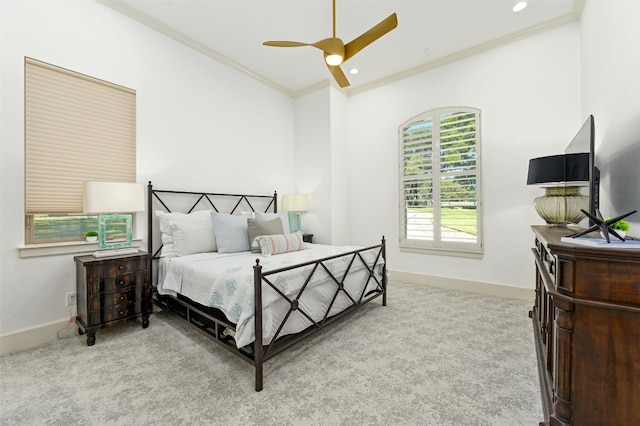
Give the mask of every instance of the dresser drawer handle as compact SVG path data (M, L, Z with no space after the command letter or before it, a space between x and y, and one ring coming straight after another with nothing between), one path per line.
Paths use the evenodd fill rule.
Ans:
M119 298L120 300L124 300L124 296L122 294Z
M124 266L122 265L120 265L118 269L122 270L123 268L124 270Z
M124 283L123 279L122 281L121 279L119 282L119 285L123 285Z
M120 311L119 314L119 315L123 315L124 313L124 311Z

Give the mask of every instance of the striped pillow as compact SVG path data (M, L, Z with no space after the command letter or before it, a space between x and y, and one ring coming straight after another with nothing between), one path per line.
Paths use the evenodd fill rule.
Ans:
M259 244L262 255L266 256L279 254L301 250L305 248L301 232L294 232L296 233L285 234L265 235L259 236L255 239Z

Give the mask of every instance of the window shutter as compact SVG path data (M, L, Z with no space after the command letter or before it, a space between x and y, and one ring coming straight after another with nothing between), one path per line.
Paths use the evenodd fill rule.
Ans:
M27 215L42 213L82 213L82 184L86 181L136 182L136 94L133 90L25 57L25 210Z
M400 246L410 248L429 248L476 253L481 251L479 187L478 182L479 110L470 108L443 108L429 111L410 120L400 127L400 157L401 231Z

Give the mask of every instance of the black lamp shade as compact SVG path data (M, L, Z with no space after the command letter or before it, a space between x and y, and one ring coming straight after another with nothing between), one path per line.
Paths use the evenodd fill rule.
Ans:
M578 153L574 154L565 154L536 158L530 160L528 173L527 184L548 184L553 183L589 181L589 153Z

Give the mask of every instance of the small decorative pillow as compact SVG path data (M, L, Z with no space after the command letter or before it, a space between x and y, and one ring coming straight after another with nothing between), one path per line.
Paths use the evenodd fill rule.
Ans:
M184 255L186 251L193 253L193 250L216 251L217 249L211 217L211 210L200 210L188 214L179 212L169 213L158 210L156 212L159 222L159 228L161 232L161 238L163 245L161 257L172 257ZM192 242L191 247L187 247L185 239L187 234L192 238L198 239ZM180 246L174 245L174 238L177 231L180 235Z
M215 235L218 252L223 253L232 253L250 250L247 220L247 215L213 214L213 230Z
M301 232L294 232L296 233L273 235L265 235L257 237L256 240L259 244L262 255L267 256L302 250L305 248Z
M288 234L291 232L290 230L288 214L287 212L275 213L255 212L255 219L263 221L267 220L271 220L275 218L280 218L282 222L283 230L283 234Z
M257 236L265 235L282 234L284 233L282 223L279 217L271 220L263 221L249 218L247 221L248 225L248 232L251 250L253 253L260 253L261 251L259 246L255 240Z

